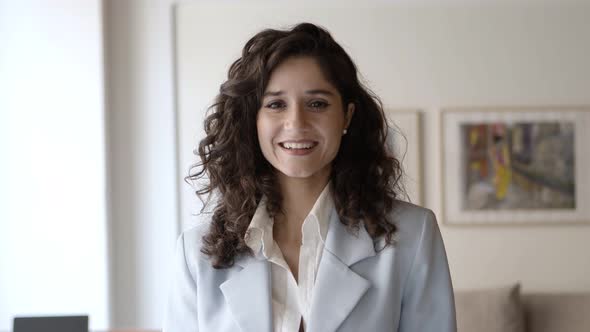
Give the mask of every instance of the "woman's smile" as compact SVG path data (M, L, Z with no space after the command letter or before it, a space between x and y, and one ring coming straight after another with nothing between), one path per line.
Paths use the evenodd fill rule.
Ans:
M319 142L308 140L300 140L298 141L285 141L278 144L283 151L291 155L300 156L308 155L312 153L317 146Z

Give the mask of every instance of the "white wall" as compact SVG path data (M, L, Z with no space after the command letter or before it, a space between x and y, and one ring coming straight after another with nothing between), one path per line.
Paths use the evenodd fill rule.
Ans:
M105 0L105 17L107 89L107 124L109 169L110 229L112 244L111 266L112 270L112 327L161 328L169 281L170 263L178 230L175 117L174 91L172 1Z
M20 315L89 314L91 326L96 329L108 327L109 320L108 305L107 233L105 191L105 165L101 2L97 0L9 1L1 0L0 5L0 325L0 330L9 330L12 325L12 316Z
M560 1L553 4L486 5L444 4L415 5L359 4L339 5L255 4L245 3L234 4L186 4L179 7L178 24L179 169L183 173L193 159L192 148L203 134L202 125L204 112L217 92L231 63L237 56L248 38L264 27L287 25L306 20L318 23L328 28L351 54L370 86L381 97L387 109L420 109L424 111L423 136L423 185L425 205L434 210L441 220L441 161L439 120L441 109L459 106L590 105L590 42L590 4L565 5ZM521 280L524 291L590 291L590 223L585 226L537 226L453 227L442 223L441 228L447 247L455 288L474 288L501 285ZM188 188L182 191L182 220L195 221L194 214L200 206Z

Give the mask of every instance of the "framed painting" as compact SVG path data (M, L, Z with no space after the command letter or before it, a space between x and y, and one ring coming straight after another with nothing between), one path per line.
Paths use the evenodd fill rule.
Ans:
M538 223L553 224L590 223L590 176L586 170L590 169L590 155L587 150L590 139L590 108L582 107L514 107L496 108L448 109L442 111L441 120L442 190L443 218L445 223L458 225L465 224L534 224Z
M402 162L403 173L401 181L404 188L408 196L400 199L419 205L423 204L422 189L422 184L421 180L422 176L421 157L421 137L420 112L417 110L385 110L389 126L388 139L388 144L396 157Z

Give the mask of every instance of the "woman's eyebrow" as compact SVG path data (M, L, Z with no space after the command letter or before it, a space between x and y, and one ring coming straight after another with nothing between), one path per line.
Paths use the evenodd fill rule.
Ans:
M309 90L305 91L305 94L322 94L330 96L334 96L334 93L328 90L322 89L311 89L313 90ZM281 90L277 90L279 91L266 91L263 95L263 97L272 96L279 96L284 94L285 92Z
M312 90L308 90L304 93L309 94L322 94L332 96L334 95L334 93L328 90L322 89L316 89Z
M270 96L278 96L284 94L284 91L278 90L280 91L268 91L264 92L263 97Z

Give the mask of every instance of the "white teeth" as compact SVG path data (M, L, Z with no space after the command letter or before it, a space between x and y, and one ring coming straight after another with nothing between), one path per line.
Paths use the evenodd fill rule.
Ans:
M280 144L287 149L309 149L313 147L315 145L312 143L297 143L289 142L285 142Z

